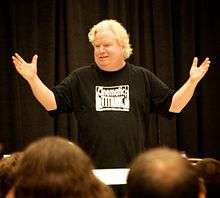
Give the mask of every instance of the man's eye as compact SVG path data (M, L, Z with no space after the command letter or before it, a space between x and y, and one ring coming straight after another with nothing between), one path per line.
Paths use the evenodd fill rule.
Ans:
M96 48L100 47L100 45L94 44L95 49Z

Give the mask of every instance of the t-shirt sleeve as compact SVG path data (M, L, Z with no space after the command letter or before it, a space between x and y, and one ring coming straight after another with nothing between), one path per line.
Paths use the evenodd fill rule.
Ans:
M150 92L151 110L154 111L155 111L166 117L171 118L176 113L169 112L169 110L172 100L172 98L175 92L174 90L170 88L155 75L152 72L148 71L147 76L148 76L147 79L149 84Z
M53 88L52 90L54 94L57 106L57 109L52 111L47 112L52 116L53 116L59 113L67 113L72 112L74 107L73 106L74 98L73 93L77 92L76 91L77 83L77 78L75 73L73 71L71 74L64 79L61 83L54 87Z

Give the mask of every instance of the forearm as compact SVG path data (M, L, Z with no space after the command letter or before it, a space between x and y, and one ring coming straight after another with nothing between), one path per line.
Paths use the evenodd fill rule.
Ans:
M37 75L36 77L35 77L29 81L28 82L30 86L35 97L47 111L53 110L57 109L57 105L56 102L55 97L52 91L48 88L46 86L40 79Z
M194 93L196 87L198 83L198 82L193 81L189 78L186 82L173 96L171 104L169 111L172 112L179 113L188 103L192 97Z

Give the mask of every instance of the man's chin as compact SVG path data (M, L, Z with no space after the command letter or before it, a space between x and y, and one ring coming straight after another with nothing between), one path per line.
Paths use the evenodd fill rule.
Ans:
M97 64L99 68L100 69L104 71L112 71L113 68L111 66L104 64Z

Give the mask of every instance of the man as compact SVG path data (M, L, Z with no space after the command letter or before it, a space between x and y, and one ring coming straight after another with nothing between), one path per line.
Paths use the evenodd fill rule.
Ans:
M166 148L155 148L147 151L139 155L133 162L130 169L127 180L127 190L128 198L147 198L145 197L158 198L205 198L205 188L203 183L198 177L196 172L194 168L186 158L182 157L180 153L174 149Z
M98 168L103 168L124 167L140 152L144 150L144 140L148 129L149 113L154 109L166 116L171 112L176 113L181 111L191 98L198 82L202 79L208 69L210 62L207 57L199 68L197 65L197 58L194 59L190 72L190 76L186 83L174 94L172 90L149 71L141 67L134 66L126 61L132 53L127 32L121 24L114 20L104 20L94 26L89 33L89 40L92 44L94 48L94 56L95 64L87 67L80 68L73 72L62 82L52 90L48 89L39 78L37 74L37 55L34 55L31 63L27 63L23 58L16 53L12 58L17 70L28 82L36 98L51 114L67 112L74 112L78 121L79 143L82 148L88 153L95 163Z

